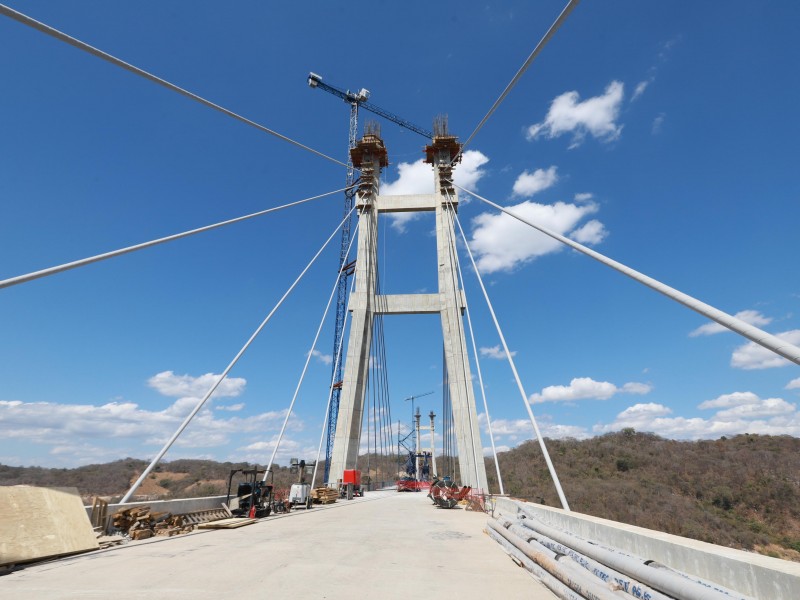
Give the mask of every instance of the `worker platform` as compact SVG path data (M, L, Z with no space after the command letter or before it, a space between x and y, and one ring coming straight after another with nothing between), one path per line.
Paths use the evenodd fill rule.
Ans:
M167 538L158 537L94 552L28 566L0 578L0 596L9 598L66 599L124 599L161 598L201 600L245 596L253 598L272 597L315 599L347 599L372 596L389 599L426 597L438 590L447 593L447 597L553 599L554 595L515 563L484 533L488 515L457 508L450 510L436 508L424 493L398 493L393 490L368 492L361 498L273 515L248 526L229 530L200 530L186 535Z

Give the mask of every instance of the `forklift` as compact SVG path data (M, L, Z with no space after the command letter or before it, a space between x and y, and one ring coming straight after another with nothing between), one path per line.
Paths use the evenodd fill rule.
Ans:
M233 516L238 517L260 518L269 516L272 508L273 498L273 471L269 470L269 482L261 480L259 476L265 474L265 470L256 468L250 469L234 469L230 471L227 494L225 505ZM243 480L238 482L236 494L232 494L234 476L241 474Z

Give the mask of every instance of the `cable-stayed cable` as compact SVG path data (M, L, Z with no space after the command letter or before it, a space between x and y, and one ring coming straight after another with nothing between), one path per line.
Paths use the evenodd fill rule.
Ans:
M564 236L539 225L473 192L454 184L452 185L513 218L619 272L735 332L779 355L795 363L800 365L800 347L781 339L716 308L629 267Z
M560 482L534 415L515 365L512 355L509 350L488 294L468 243L459 219L456 214L456 220L469 257L482 291L513 374L519 391L547 465L563 508L566 512L570 510L568 503Z
M275 306L261 323L220 376L185 419L181 425L131 487L120 502L124 505L162 458L206 402L226 378L229 373L241 357L260 333L275 313L320 255L342 226L344 222L343 219L333 232L326 240L318 251L287 290ZM345 219L349 218L349 212Z
M120 59L56 29L36 20L5 5L0 4L0 13L14 20L90 54L173 91L244 123L327 160L347 168L347 164L340 161L236 113L174 84Z
M0 289L20 284L105 260L111 258L190 236L253 218L342 192L345 188L330 192L283 205L260 211L239 217L199 228L142 243L56 266L7 279L0 281Z
M496 110L510 92L544 47L550 40L566 19L580 0L570 0L559 16L536 46L529 56L495 102L464 143L458 154L462 153L464 148L468 145Z

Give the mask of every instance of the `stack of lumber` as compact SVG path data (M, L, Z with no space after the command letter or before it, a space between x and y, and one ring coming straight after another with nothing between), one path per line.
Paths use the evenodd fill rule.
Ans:
M112 515L112 524L114 528L129 535L132 540L141 540L149 538L155 535L171 536L190 531L195 527L186 521L182 515L172 515L167 512L151 512L149 505L121 510Z
M326 487L319 487L311 490L311 497L314 503L321 504L328 504L336 502L338 495L337 490Z

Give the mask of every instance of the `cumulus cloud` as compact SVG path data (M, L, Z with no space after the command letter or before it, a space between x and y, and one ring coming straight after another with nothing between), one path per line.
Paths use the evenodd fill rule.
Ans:
M731 363L731 367L747 370L756 370L786 366L792 363L771 351L753 342L750 342L736 348L732 354ZM800 345L800 329L797 329L775 334L777 337L791 344Z
M800 378L796 378L789 382L786 387L787 390L800 389Z
M800 415L796 406L780 398L771 398L763 399L751 392L737 392L702 402L698 407L703 410L712 409L722 409L707 418L698 417L688 418L680 416L671 416L673 411L664 405L653 403L637 404L626 409L618 414L614 422L607 424L601 424L594 427L595 433L604 433L630 427L640 431L651 432L668 438L681 439L712 439L724 435L735 435L745 433L752 433L770 435L800 435Z
M636 382L630 382L618 387L610 382L596 381L588 377L572 378L569 386L557 385L545 387L541 393L535 393L530 396L529 400L532 404L548 402L569 402L577 400L590 399L606 400L617 394L623 393L644 395L652 391L652 385Z
M245 403L236 403L238 404L226 405L219 405L215 407L217 410L221 410L233 412L237 412L241 410L245 407Z
M767 325L774 319L765 316L758 311L754 310L744 310L733 315L737 318L751 325L759 327ZM709 322L695 329L689 333L690 337L706 336L731 331L719 323L714 322Z
M217 381L221 375L210 373L196 377L188 375L177 375L172 371L164 371L155 375L148 380L148 385L163 395L170 397L184 397L188 396L202 398ZM232 397L239 396L244 390L247 381L243 378L235 378L227 377L215 390L214 397Z
M751 392L734 392L736 393L722 395L715 399L705 401L698 405L698 409L728 408L748 404L752 404L758 400L758 396Z
M513 195L529 198L539 192L551 187L558 181L557 166L552 166L547 169L537 169L532 173L526 170L518 176L513 186Z
M501 271L510 271L538 257L561 250L562 244L505 214L483 213L472 220L473 228L470 247L477 256L477 263L480 270L485 273ZM563 235L577 234L585 239L595 233L595 239L599 238L601 230L605 231L599 223L580 233L578 227L586 217L597 212L599 207L594 203L576 204L560 202L553 204L541 204L530 201L526 201L507 208L530 221Z
M147 383L166 395L192 393L197 395L180 397L164 409L150 410L130 401L117 401L100 404L64 404L52 402L31 402L0 400L0 437L40 446L61 464L78 464L153 452L150 448L142 451L142 446L162 446L207 391L209 381L216 381L218 375L208 374L197 377L186 375L175 376L170 370L150 378ZM216 412L207 407L199 411L189 426L175 444L180 448L217 448L244 434L258 434L278 428L286 414L285 410L265 412L250 416L220 416L220 411L237 412L243 408L244 403L222 406ZM237 396L243 392L246 380L233 378L220 386L222 396ZM302 429L303 423L297 418L291 427L295 430ZM103 444L110 447L90 453L91 448L102 448Z
M601 243L607 237L608 233L603 223L595 219L593 219L577 229L570 233L569 237L579 243L586 245L595 245Z
M576 193L574 196L574 200L577 202L585 202L590 200L594 197L592 193Z
M392 182L385 182L381 184L380 194L388 196L395 195L434 194L434 179L432 166L420 159L412 163L401 162L398 166L398 179ZM453 172L454 182L465 189L476 191L479 180L486 175L484 166L490 159L478 150L468 150L463 153L461 163L457 165ZM419 217L420 213L408 212L410 213L393 213L388 215L392 227L399 233L404 233L409 223Z
M498 345L491 347L482 347L479 349L481 356L493 359L502 360L506 359L506 355L504 350ZM515 351L509 351L512 357L518 353Z
M544 120L527 128L527 140L533 140L543 136L551 139L570 132L573 136L570 148L578 147L588 134L601 141L609 142L618 139L621 134L622 126L616 123L624 96L624 86L622 82L612 81L607 87L602 95L589 98L581 102L578 91L570 91L560 95L554 99Z
M325 354L318 350L316 349L311 351L311 355L317 359L321 363L328 365L332 364L332 355L328 354Z

